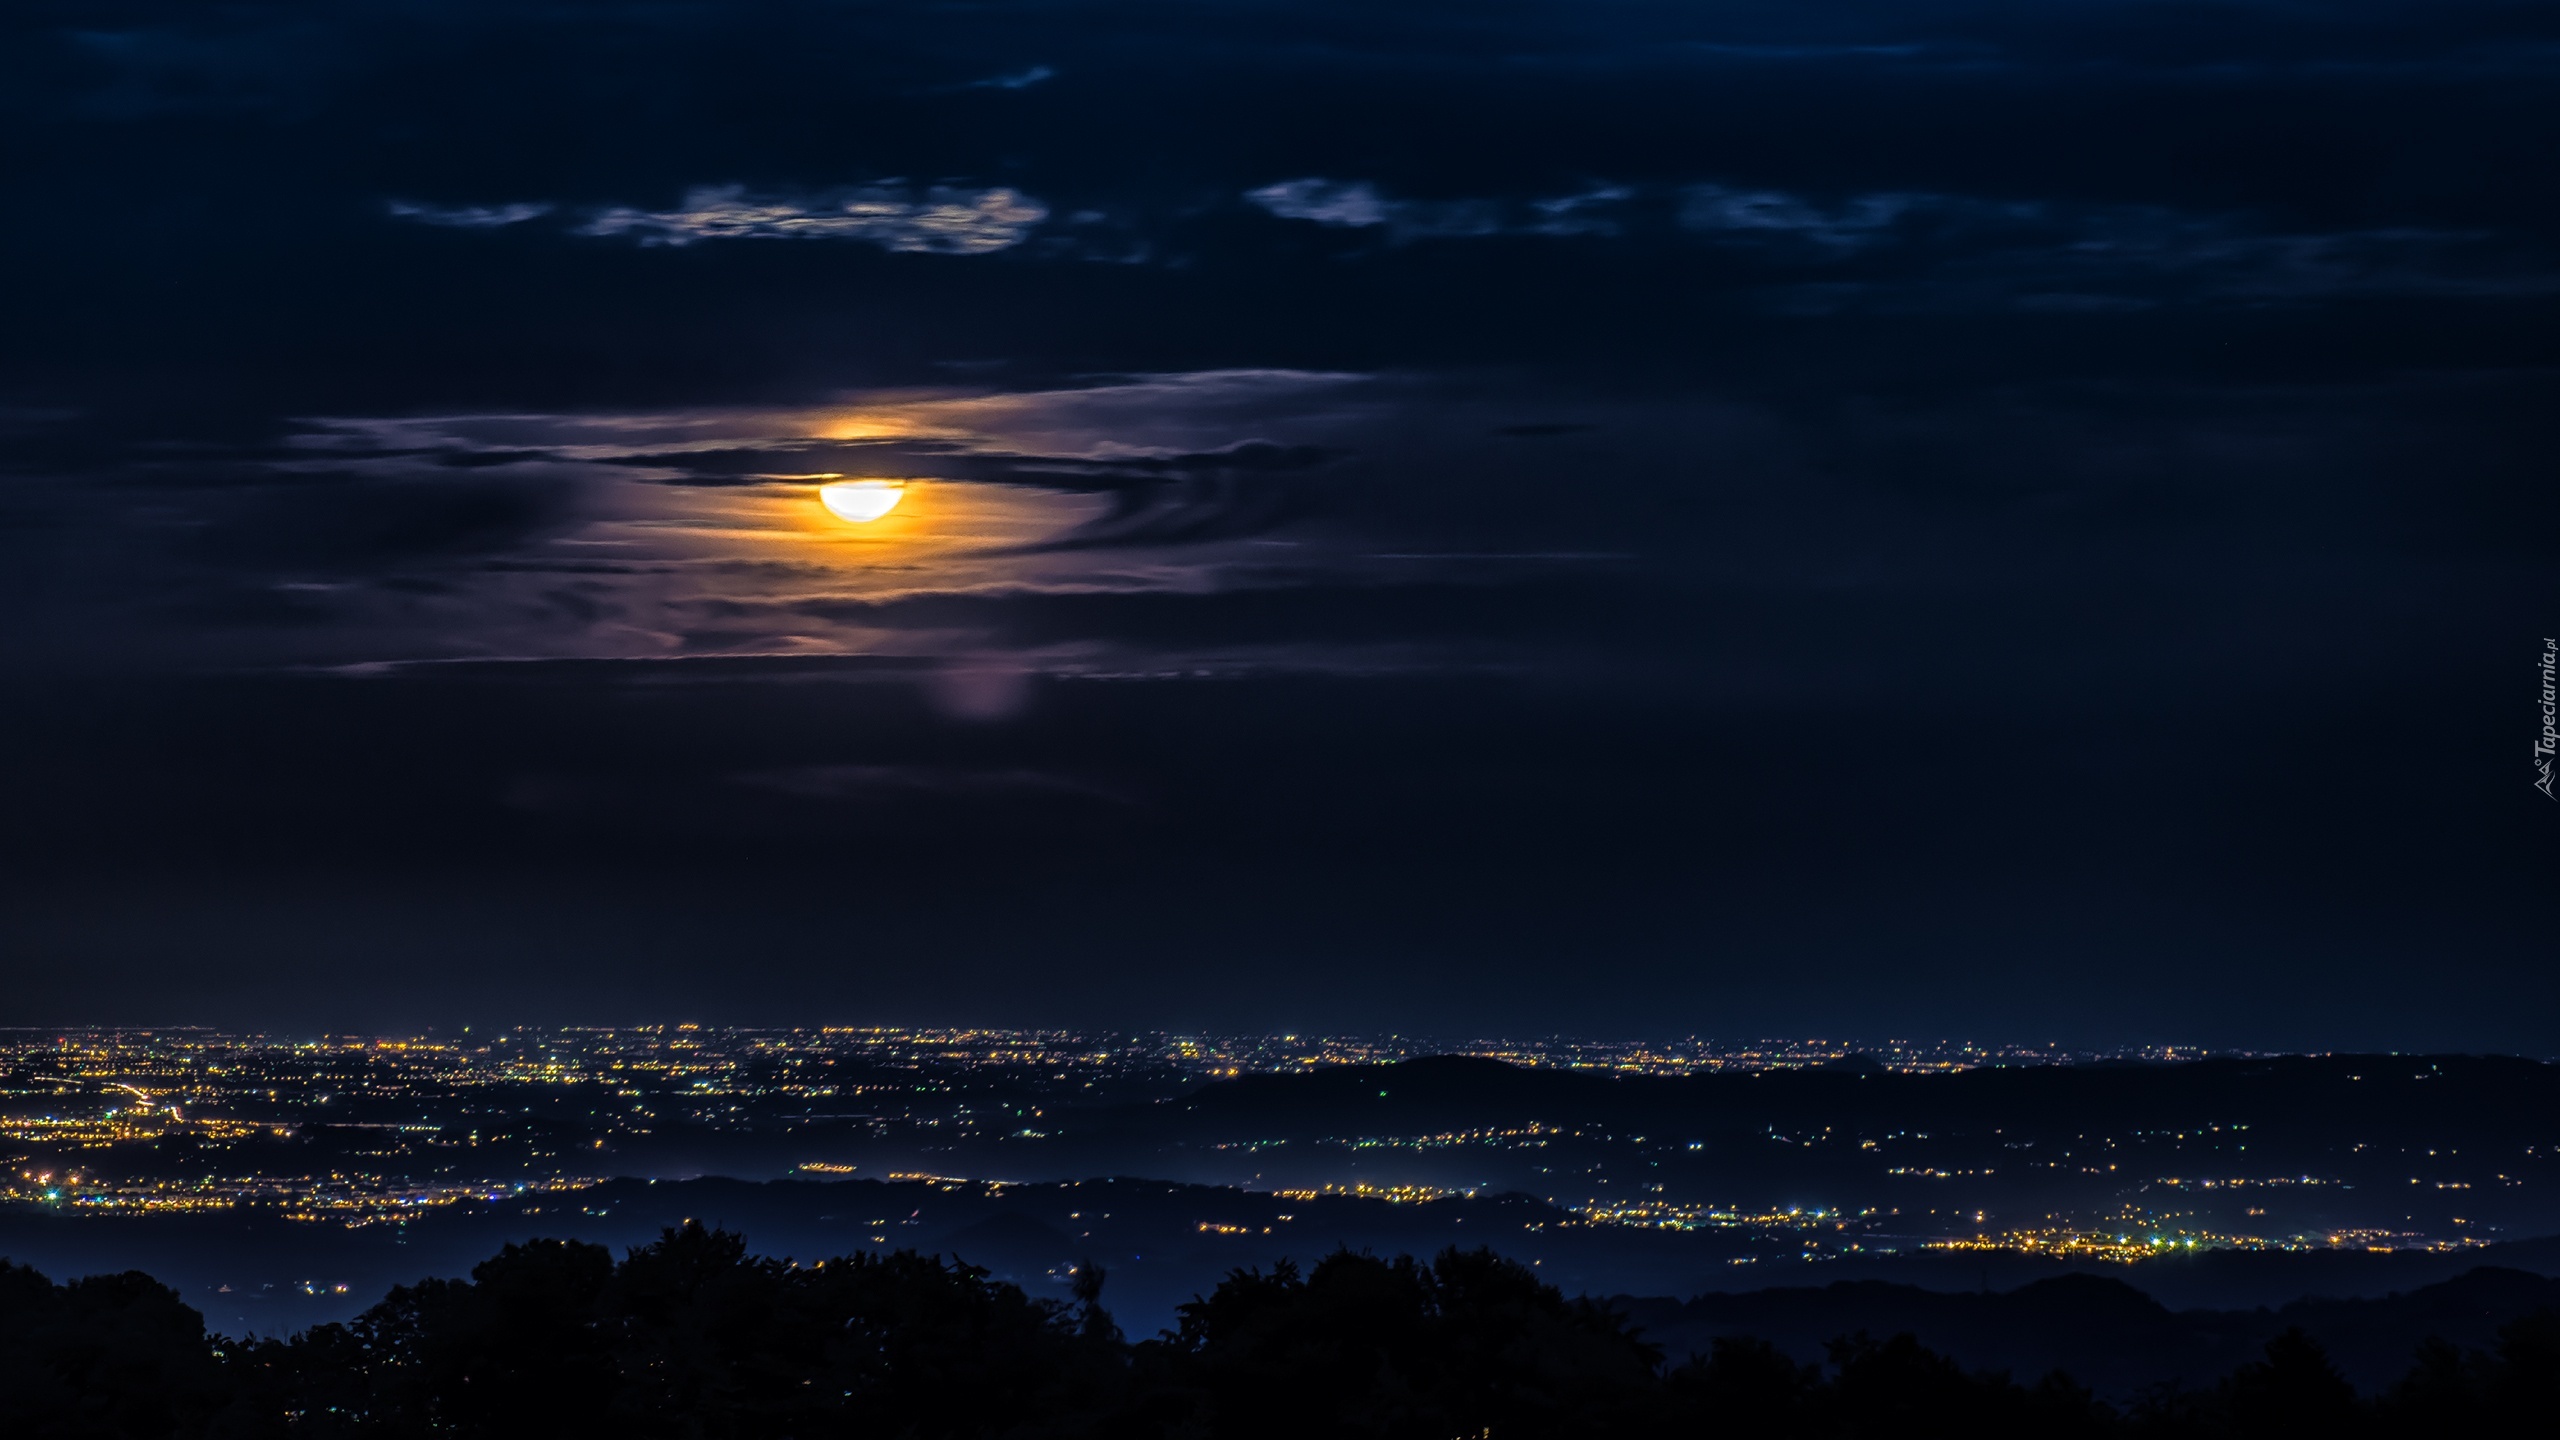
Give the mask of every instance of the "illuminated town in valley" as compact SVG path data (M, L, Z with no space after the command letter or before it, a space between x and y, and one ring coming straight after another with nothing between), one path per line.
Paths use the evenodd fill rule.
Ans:
M7 1201L19 1210L118 1226L217 1216L395 1236L461 1216L603 1218L643 1188L718 1176L765 1183L858 1248L927 1246L977 1213L1017 1212L1098 1253L1255 1264L1357 1231L1494 1242L1552 1274L1612 1275L1640 1262L1729 1276L1968 1256L2142 1268L2229 1250L2450 1253L2544 1232L2560 1219L2552 1117L2422 1136L2329 1104L2342 1089L2389 1116L2392 1098L2508 1084L2522 1061L2224 1055L2179 1049L2096 1055L2035 1046L1794 1041L1630 1043L863 1028L743 1029L672 1025L283 1038L180 1028L16 1031L0 1036L0 1127ZM1122 1197L1109 1207L1077 1199L1100 1184ZM293 1278L316 1295L344 1280Z

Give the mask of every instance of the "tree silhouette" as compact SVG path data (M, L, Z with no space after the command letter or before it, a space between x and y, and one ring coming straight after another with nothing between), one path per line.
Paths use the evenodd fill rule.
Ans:
M972 1266L906 1251L800 1263L752 1255L741 1237L688 1223L615 1261L602 1247L552 1239L507 1246L463 1278L401 1286L354 1320L285 1339L222 1341L165 1286L133 1272L59 1284L0 1260L0 1435L9 1440L603 1440L776 1440L853 1435L948 1440L1249 1440L1313 1436L1412 1440L1734 1436L1787 1440L2133 1436L2206 1440L2543 1434L2560 1411L2560 1314L2548 1311L2508 1325L2491 1353L2423 1345L2405 1379L2377 1401L2362 1401L2308 1335L2290 1330L2216 1386L2157 1394L2122 1417L2058 1373L2025 1387L2004 1374L1969 1371L1906 1335L1838 1339L1822 1364L1800 1363L1762 1340L1731 1336L1674 1368L1611 1310L1565 1296L1524 1267L1479 1248L1418 1260L1338 1251L1307 1269L1240 1270L1180 1309L1177 1328L1132 1345L1101 1306L1104 1270L1080 1264L1069 1302L1036 1299Z
M91 1277L56 1286L33 1270L0 1260L0 1432L16 1440L53 1440L57 1437L159 1437L199 1434L227 1398L220 1358L207 1340L201 1317L165 1286L139 1272Z
M1619 1318L1585 1301L1568 1301L1525 1268L1485 1251L1449 1249L1429 1264L1339 1251L1304 1275L1285 1261L1271 1272L1237 1271L1210 1296L1181 1307L1181 1327L1161 1343L1165 1381L1194 1397L1194 1420L1215 1434L1241 1437L1322 1434L1447 1437L1496 1430L1505 1435L1599 1434L1647 1400L1659 1356L1632 1335Z
M2351 1386L2332 1365L2321 1347L2295 1326L2267 1343L2264 1360L2243 1366L2221 1384L2219 1395L2231 1428L2244 1435L2300 1434L2326 1436L2362 1435L2368 1427L2368 1416Z
M1815 1403L1822 1393L1823 1381L1819 1366L1799 1365L1767 1341L1758 1337L1727 1336L1714 1339L1710 1352L1672 1371L1667 1387L1674 1414L1713 1417L1736 1432L1779 1440L1816 1433Z

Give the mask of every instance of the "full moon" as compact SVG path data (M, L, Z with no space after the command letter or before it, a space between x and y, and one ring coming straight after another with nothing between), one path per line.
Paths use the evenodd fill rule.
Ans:
M905 482L885 480L844 480L821 485L817 495L828 511L847 522L867 523L881 518L897 507L903 497Z

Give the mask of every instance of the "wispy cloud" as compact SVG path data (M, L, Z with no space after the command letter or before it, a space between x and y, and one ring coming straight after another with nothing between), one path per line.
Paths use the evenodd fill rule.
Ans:
M1938 311L2007 306L2049 312L2106 312L2176 304L2284 304L2359 296L2506 297L2549 294L2560 288L2545 259L2493 232L2408 227L2315 232L2270 228L2263 217L2240 213L2197 213L2150 205L2070 205L1924 193L1872 193L1825 205L1791 194L1701 185L1683 191L1682 227L1715 244L1753 249L1784 265L1811 260L1831 274L1787 287L1787 308L1822 311L1856 306Z
M1701 184L1686 189L1679 213L1680 225L1690 231L1762 238L1784 236L1835 248L1856 248L1883 239L1896 222L1915 207L1926 204L1946 205L1944 199L1889 193L1859 196L1828 210L1801 197L1777 191L1736 189L1714 184Z
M1396 405L1373 377L1333 372L1238 370L1115 376L1070 389L867 391L804 407L306 418L252 452L174 460L150 450L113 466L126 494L147 494L187 523L170 527L173 560L220 583L187 582L231 607L219 633L244 656L308 663L497 656L601 659L709 655L901 657L930 666L907 675L943 713L970 719L1010 713L1035 671L1160 669L1158 650L1232 649L1220 635L1160 637L1105 625L1031 624L1080 593L1202 595L1241 585L1303 584L1376 568L1330 530L1346 467ZM816 502L817 486L838 476L904 479L906 502L878 525L844 524ZM1285 529L1292 540L1285 568L1249 543ZM217 461L228 484L205 481Z
M1280 218L1304 220L1335 227L1364 227L1385 225L1391 216L1389 205L1368 182L1336 182L1322 178L1310 177L1270 184L1247 192L1245 197Z
M1018 73L997 76L970 82L966 88L1016 90L1026 89L1055 77L1058 72L1048 65L1034 65Z
M2547 257L2497 232L2407 226L2321 233L2274 229L2263 215L2183 211L2158 205L2075 203L1900 190L1829 196L1711 182L1641 188L1610 184L1550 199L1417 201L1395 198L1371 181L1305 177L1248 190L1244 198L1281 219L1408 240L1424 237L1674 235L1716 247L1785 279L1761 296L1782 311L1999 309L2101 312L2180 304L2310 303L2347 296L2516 297L2560 292Z
M1583 193L1535 201L1530 205L1537 218L1526 227L1530 232L1551 235L1590 235L1619 233L1619 223L1598 212L1634 198L1635 191L1623 186L1603 185Z
M1389 198L1368 181L1337 181L1321 177L1305 177L1266 185L1246 192L1244 198L1282 219L1303 220L1334 228L1383 228L1395 239L1483 237L1509 233L1563 235L1616 233L1617 224L1596 212L1632 197L1632 190L1606 185L1579 194L1529 202L1524 213L1500 201L1479 199L1421 200Z
M688 192L678 209L654 213L621 206L599 213L576 231L591 236L634 236L643 245L684 246L707 240L758 238L860 240L894 251L957 254L984 254L1015 246L1050 213L1040 202L1004 186L971 191L936 185L919 197L903 187L887 183L821 195L751 195L743 185L698 187Z
M1269 184L1246 192L1245 198L1276 216L1339 228L1384 228L1403 238L1430 236L1487 236L1500 234L1591 235L1622 233L1627 216L1623 208L1640 193L1627 185L1601 184L1577 193L1522 202L1476 199L1426 201L1391 198L1372 182L1308 177ZM1699 184L1669 192L1651 191L1654 200L1674 199L1679 229L1754 240L1786 238L1846 249L1874 242L1915 206L1951 204L1945 197L1880 194L1855 197L1832 209L1784 192Z
M1280 218L1306 221L1337 228L1383 227L1396 239L1481 237L1502 233L1507 227L1501 206L1493 202L1477 200L1427 201L1388 199L1368 182L1335 182L1318 176L1279 182L1247 192L1246 198Z
M551 212L555 207L547 202L522 202L493 206L442 207L393 199L384 206L391 216L430 225L478 229L498 228L536 219Z

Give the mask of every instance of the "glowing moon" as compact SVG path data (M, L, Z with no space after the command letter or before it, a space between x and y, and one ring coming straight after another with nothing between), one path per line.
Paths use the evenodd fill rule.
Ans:
M897 507L904 495L904 481L875 480L845 480L824 484L818 488L818 497L827 510L839 518L852 523L867 523L881 518Z

